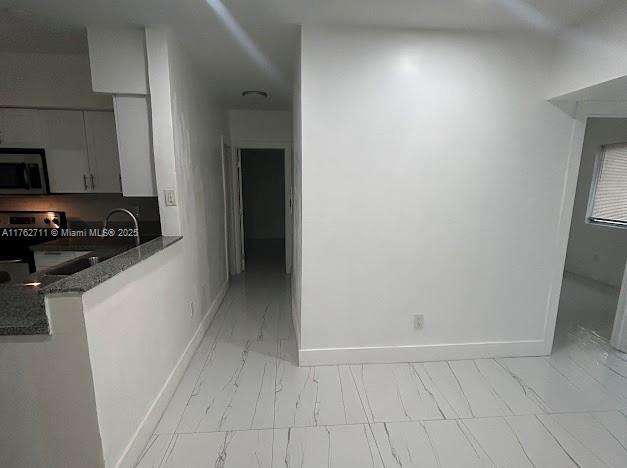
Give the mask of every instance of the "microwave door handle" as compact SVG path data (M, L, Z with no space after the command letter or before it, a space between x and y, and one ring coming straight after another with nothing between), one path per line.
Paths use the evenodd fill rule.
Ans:
M23 170L24 172L25 187L26 189L30 189L31 188L30 179L30 174L28 169L28 165L24 164Z
M28 169L27 164L23 163L21 163L18 167L16 172L18 173L16 175L19 179L19 184L22 188L27 189L31 188L30 187ZM21 170L21 175L20 173Z

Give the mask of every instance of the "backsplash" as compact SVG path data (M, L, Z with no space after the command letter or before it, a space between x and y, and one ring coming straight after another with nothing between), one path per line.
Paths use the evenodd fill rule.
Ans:
M87 224L101 224L108 212L115 208L126 208L135 214L139 213L138 219L142 233L149 234L161 234L158 201L156 197L124 197L119 194L67 194L65 195L0 195L0 211L62 211L66 212L69 227L73 229L83 228ZM120 221L127 221L120 217Z

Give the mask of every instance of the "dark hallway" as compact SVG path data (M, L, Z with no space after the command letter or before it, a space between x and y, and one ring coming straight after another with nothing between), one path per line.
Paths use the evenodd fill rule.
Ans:
M244 251L247 268L259 263L285 264L285 194L284 153L282 149L241 149L243 214L244 228Z

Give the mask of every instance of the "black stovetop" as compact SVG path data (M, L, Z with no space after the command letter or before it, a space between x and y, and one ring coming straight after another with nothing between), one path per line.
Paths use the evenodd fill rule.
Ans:
M38 244L65 237L64 231L67 227L67 220L64 212L46 211L0 211L0 261L21 261L29 264L29 268L31 272L35 269L33 252L28 247Z

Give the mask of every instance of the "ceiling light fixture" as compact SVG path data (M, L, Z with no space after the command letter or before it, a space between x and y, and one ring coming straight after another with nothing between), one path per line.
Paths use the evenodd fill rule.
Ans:
M268 98L268 93L264 91L260 90L246 90L241 93L242 97L251 96L259 96L264 98Z

